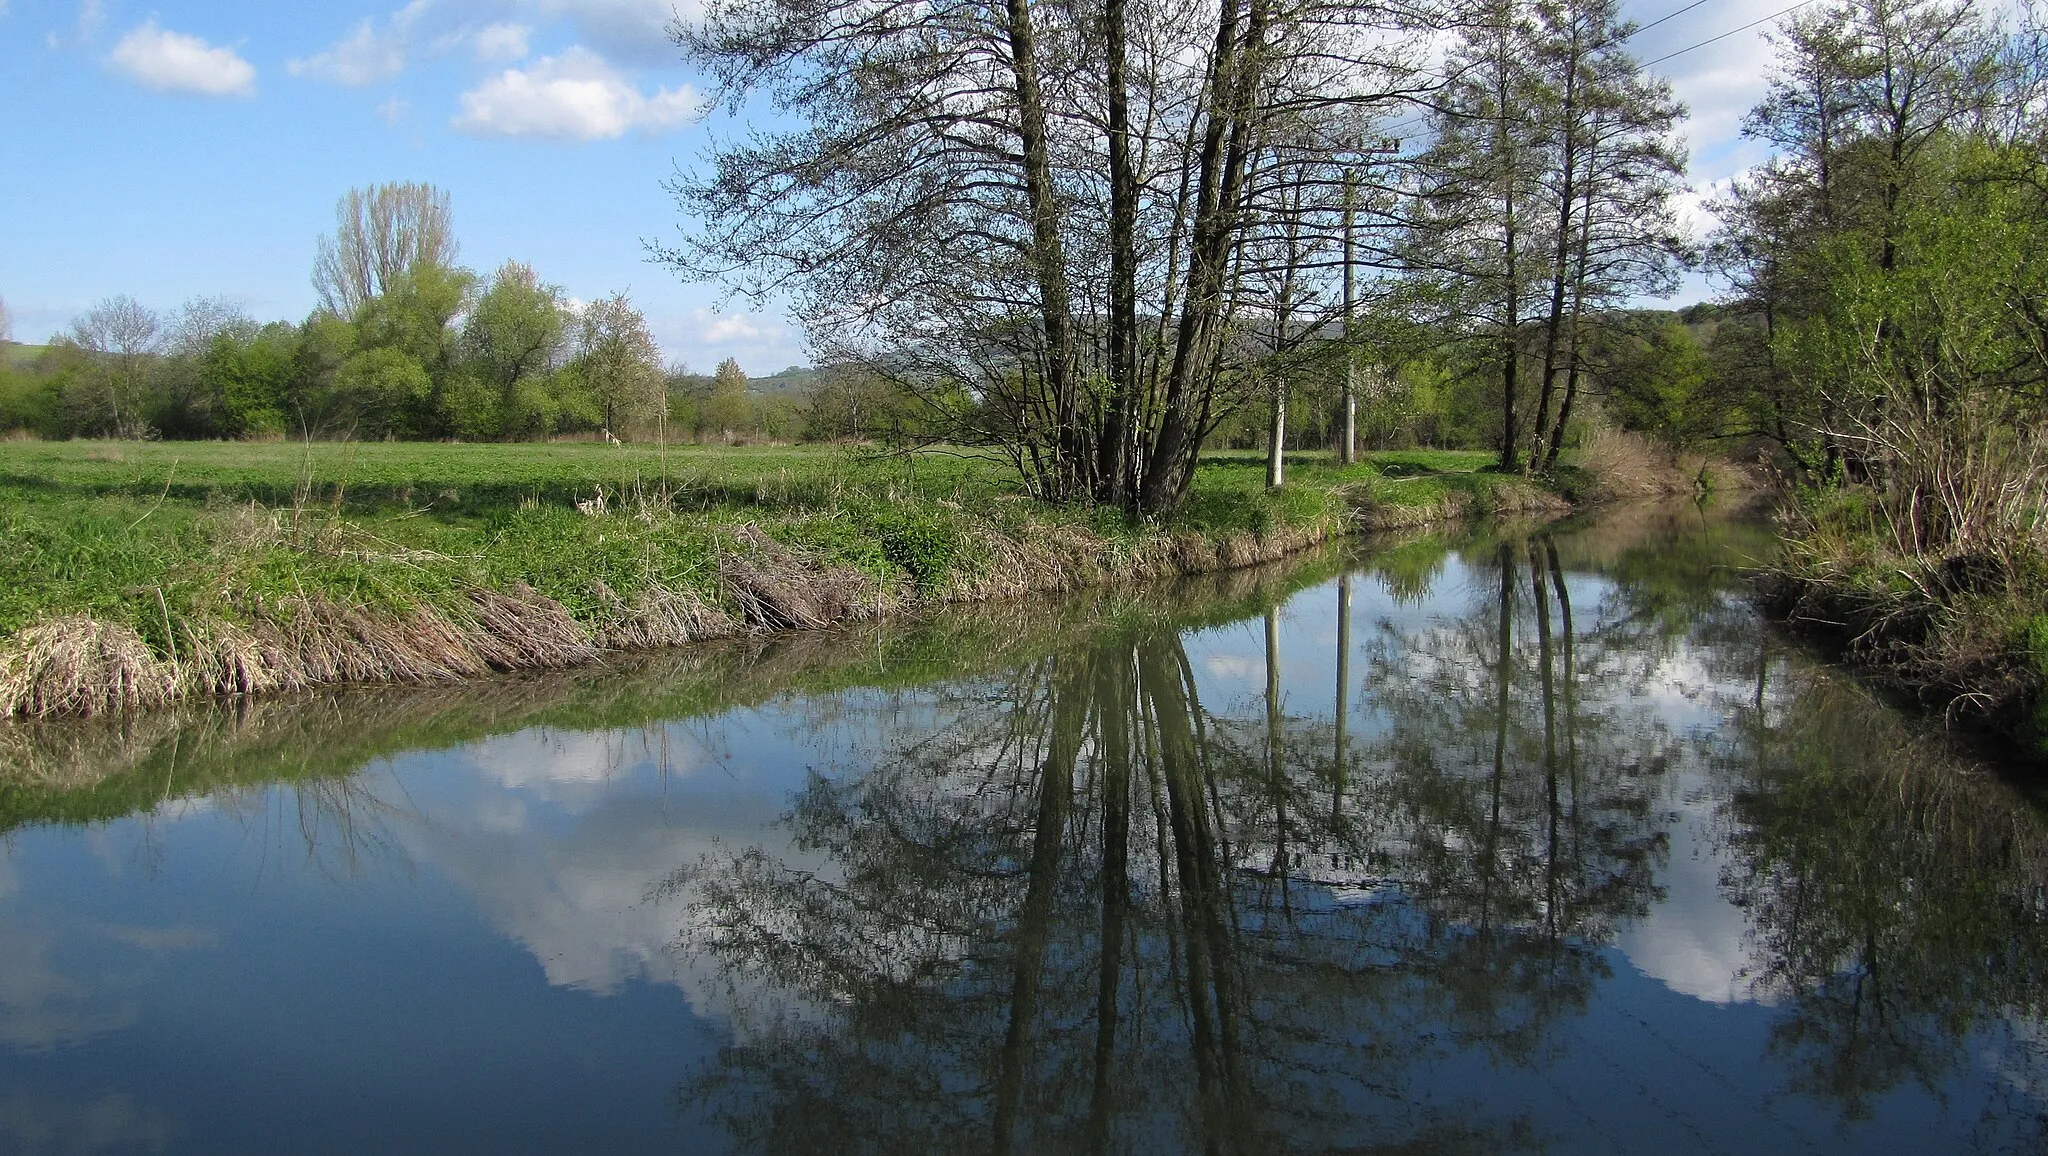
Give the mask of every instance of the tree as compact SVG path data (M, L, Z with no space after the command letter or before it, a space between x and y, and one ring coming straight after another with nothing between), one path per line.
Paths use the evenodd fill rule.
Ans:
M13 343L13 325L12 316L6 304L4 298L0 298L0 347Z
M1676 263L1685 250L1671 207L1687 163L1675 131L1684 113L1664 80L1644 75L1638 63L1622 49L1635 27L1620 20L1614 0L1552 0L1539 6L1544 50L1541 62L1549 81L1551 130L1544 184L1551 221L1549 288L1538 399L1531 437L1530 468L1556 468L1583 373L1588 317L1609 316L1630 298L1666 294L1676 287Z
M490 285L470 309L459 340L462 368L482 389L485 413L460 415L471 429L487 428L503 436L525 436L547 432L553 400L537 385L540 378L557 368L567 345L569 318L559 287L542 283L530 266L509 260L494 275Z
M164 344L162 319L134 299L123 295L101 300L72 324L71 340L89 355L91 366L83 381L82 392L71 400L82 427L120 437L141 437L147 430L141 407L155 356Z
M748 395L748 378L736 359L726 358L716 367L712 392L703 407L702 420L708 430L716 431L729 442L736 431L747 427L751 416Z
M399 279L423 264L452 269L457 255L448 193L425 183L396 182L349 190L336 207L336 233L321 237L312 281L326 309L351 320L366 301L388 292Z
M380 410L381 434L398 437L436 437L453 432L453 416L447 404L446 387L451 384L456 338L453 323L471 302L475 279L469 271L423 262L395 277L380 295L364 301L354 317L355 343L358 349L388 351L411 362L429 384L425 392L406 391L402 409Z
M1432 287L1442 325L1484 349L1481 361L1499 380L1500 469L1518 469L1526 427L1530 470L1556 466L1582 376L1587 322L1631 298L1671 291L1682 246L1670 206L1685 164L1674 133L1683 111L1662 81L1647 77L1622 47L1634 27L1620 20L1613 0L1493 0L1451 57L1454 78L1436 112L1436 141L1423 159L1420 199L1407 258L1414 272ZM1533 408L1521 396L1525 358L1537 369Z
M1422 160L1420 197L1407 258L1411 270L1434 286L1445 327L1478 343L1499 381L1499 468L1505 472L1518 468L1520 447L1522 332L1538 301L1541 270L1542 151L1545 143L1542 111L1549 96L1536 69L1539 38L1528 10L1517 0L1491 0L1452 53L1449 66L1453 78L1434 114L1436 142Z
M1746 134L1771 143L1777 156L1739 181L1719 209L1721 225L1709 250L1711 265L1730 287L1753 335L1729 333L1731 387L1745 401L1731 411L1731 431L1770 438L1801 470L1866 477L1872 466L1853 428L1878 411L1884 389L1860 368L1934 349L1951 325L1936 312L1923 313L1917 329L1909 306L1884 286L1899 276L1912 281L1919 253L1905 238L1919 226L1966 206L1988 209L1982 183L2027 183L2028 150L2003 151L2040 121L2037 78L2026 65L2029 32L1998 33L1968 0L1846 0L1789 18L1776 35L1778 58L1768 93L1743 123ZM1938 401L1913 382L1901 380L1902 396L1914 405ZM2005 301L2025 317L2024 290ZM1887 297L1902 310L1868 309Z
M209 353L218 342L224 351L237 350L253 341L260 327L239 304L226 297L194 297L183 304L165 328L164 357L156 369L144 407L149 423L165 436L184 437L217 436L223 432L216 406L218 383L209 379ZM214 368L223 363L213 358Z
M659 350L640 312L623 291L591 303L583 311L573 372L596 408L604 432L616 434L622 423L666 414L666 390Z
M934 435L1002 449L1038 495L1162 514L1182 503L1204 440L1258 389L1244 371L1259 352L1243 335L1250 312L1241 276L1250 242L1291 211L1302 238L1340 229L1341 186L1317 178L1292 197L1264 192L1254 176L1287 134L1268 131L1285 120L1342 121L1346 131L1316 142L1356 157L1364 143L1353 131L1374 112L1395 110L1429 84L1409 66L1421 50L1416 39L1394 35L1435 18L1414 8L1327 0L1215 0L1201 10L1108 2L1098 11L1038 0L968 8L923 1L882 7L857 0L725 0L674 33L730 109L766 93L798 123L713 152L710 175L673 182L680 206L704 226L657 254L689 277L722 280L746 296L789 295L827 359L866 365L926 402Z

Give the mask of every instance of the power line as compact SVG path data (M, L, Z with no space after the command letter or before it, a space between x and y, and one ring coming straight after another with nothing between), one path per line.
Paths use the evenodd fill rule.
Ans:
M1713 0L1693 0L1650 22L1634 27L1625 35L1618 38L1614 43L1623 43L1648 30L1703 6ZM1774 15L1722 34L1714 38L1675 52L1650 63L1655 64L1692 50L1772 19L1803 6L1812 0L1802 0L1801 3ZM1428 119L1426 115L1407 118L1386 130L1389 134L1424 122Z
M1687 46L1638 66L1646 69L1782 17L1811 4L1814 0L1801 1L1771 14ZM1707 4L1711 0L1693 0L1661 17L1632 29L1613 43L1624 43L1641 33ZM1428 113L1403 119L1384 131L1390 134L1427 122Z
M1644 31L1666 22L1703 5L1711 0L1693 0L1693 2L1648 23L1638 26L1630 31L1627 35L1619 39L1625 41Z
M1642 67L1647 68L1714 43L1736 34L1780 18L1814 2L1814 0L1800 0L1800 2L1774 13L1688 46L1646 63Z

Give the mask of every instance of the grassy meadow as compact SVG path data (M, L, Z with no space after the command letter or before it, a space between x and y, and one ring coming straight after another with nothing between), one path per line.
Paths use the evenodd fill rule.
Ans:
M1556 504L1524 482L1478 471L1488 455L1409 451L1338 468L1326 453L1298 455L1285 488L1266 490L1262 455L1220 453L1203 467L1192 500L1167 524L1134 522L1113 511L1048 506L1028 499L1003 461L970 451L888 454L848 447L659 447L565 444L33 442L0 442L0 716L84 713L187 696L351 682L450 680L490 670L574 665L598 654L760 629L813 627L919 602L961 601L1252 564L1364 526L1413 524L1478 510Z

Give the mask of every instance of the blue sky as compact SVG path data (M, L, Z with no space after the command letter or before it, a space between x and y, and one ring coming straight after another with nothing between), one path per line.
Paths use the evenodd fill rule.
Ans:
M259 319L302 319L316 302L309 277L318 235L331 229L335 202L348 187L401 179L433 182L451 192L463 263L485 272L509 258L523 260L580 300L626 289L646 313L667 355L702 370L731 355L756 375L806 360L801 333L784 315L724 304L716 287L687 285L644 258L643 239L671 237L680 218L660 181L701 154L708 138L742 128L719 116L699 120L700 86L662 33L674 0L423 0L307 5L213 0L0 0L0 107L6 128L6 177L0 180L0 287L19 341L41 342L99 299L124 292L165 311L194 296L229 296ZM1760 157L1754 145L1736 140L1738 119L1760 92L1769 50L1752 30L1657 65L1692 107L1693 179L1705 189ZM1791 0L1712 0L1644 32L1631 47L1650 60L1781 9ZM1688 0L1625 0L1625 11L1644 24L1683 6ZM1694 282L1679 299L1699 299L1708 289Z

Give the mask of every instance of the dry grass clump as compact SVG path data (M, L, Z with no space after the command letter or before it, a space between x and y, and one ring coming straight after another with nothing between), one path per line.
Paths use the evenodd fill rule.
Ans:
M731 636L742 627L730 615L689 592L655 588L644 589L630 604L601 582L592 591L604 607L592 631L592 642L603 650L638 650L681 645L694 641Z
M145 640L133 629L84 616L68 616L22 629L0 650L0 719L49 717L56 715L95 715L128 708L161 705L174 697L177 682L173 667L155 657Z
M827 566L805 553L773 541L756 527L746 526L738 534L741 549L722 553L717 561L720 583L748 626L758 629L818 629L846 619L871 616L886 610L880 590L868 577L848 568Z
M1580 453L1579 466L1590 477L1599 496L1611 499L1643 498L1695 493L1707 486L1704 458L1675 454L1635 432L1598 426L1587 433Z

